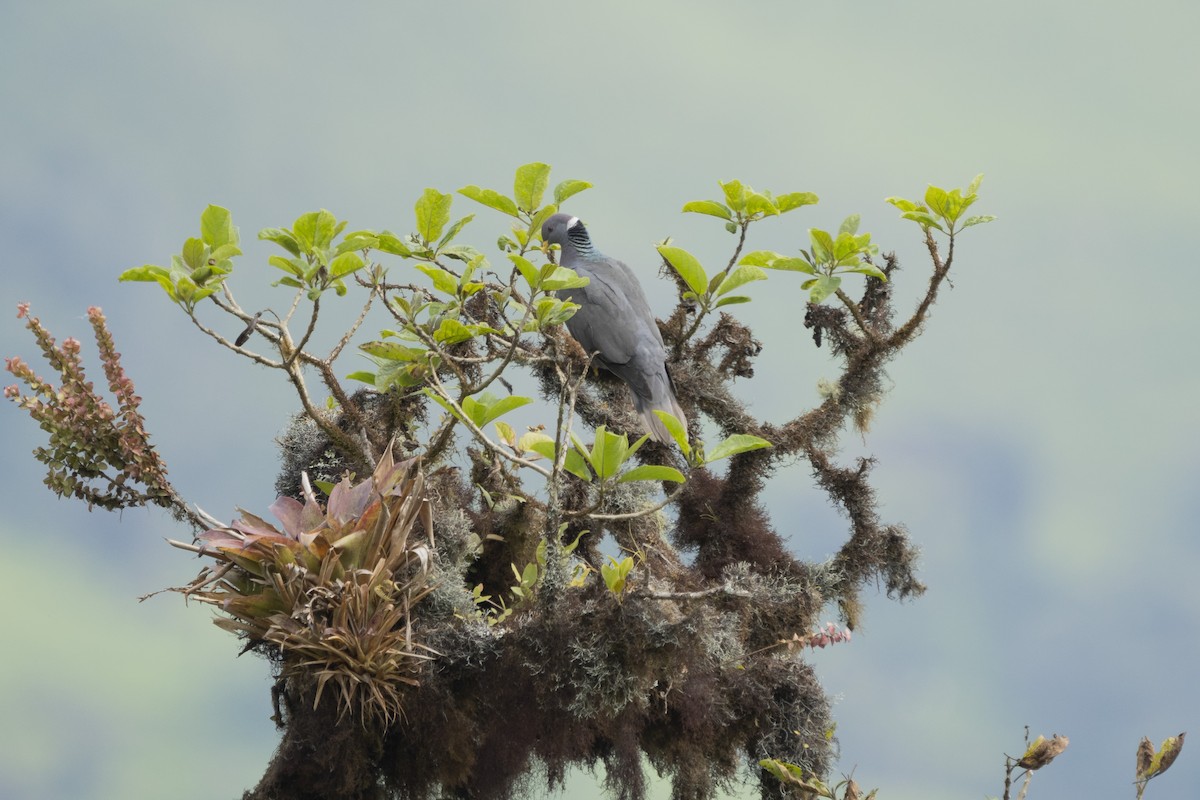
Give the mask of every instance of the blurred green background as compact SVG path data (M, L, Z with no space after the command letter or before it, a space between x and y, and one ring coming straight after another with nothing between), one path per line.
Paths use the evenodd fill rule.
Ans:
M716 180L736 178L773 191L816 191L822 203L756 227L751 246L794 252L813 225L829 229L856 211L882 248L901 255L900 308L909 307L926 276L919 232L882 201L887 195L920 196L927 181L951 188L986 172L977 211L1000 218L963 236L955 270L924 337L889 370L895 385L866 442L847 436L847 456L873 452L885 518L906 523L923 549L927 596L902 606L875 595L852 643L811 654L836 702L843 769L886 800L945 800L1000 795L1003 755L1021 749L1022 726L1071 736L1070 750L1034 782L1032 797L1127 797L1137 741L1197 728L1200 696L1192 677L1200 659L1196 327L1196 199L1200 7L1190 2L920 2L308 3L8 2L0 3L0 240L4 245L0 351L39 364L14 309L24 299L59 338L75 334L93 354L84 309L103 306L177 488L208 511L227 519L237 504L261 512L273 499L276 436L297 404L281 379L210 345L152 284L117 285L119 271L176 253L208 202L230 207L247 246L234 283L246 308L279 301L255 231L325 206L355 227L410 229L412 204L426 185L449 191L471 182L507 190L515 166L538 159L597 186L569 202L603 249L636 267L660 315L670 307L651 243L668 235L713 265L727 258L731 242L716 220L678 213L685 200L720 196ZM269 718L269 669L211 624L209 610L163 594L139 605L138 595L191 579L198 565L161 541L182 533L163 512L92 513L47 493L30 453L42 434L11 406L0 411L3 655L0 659L0 796L8 798L234 798L257 780L278 739ZM737 309L766 345L755 381L742 388L759 415L780 420L817 401L815 382L835 371L797 323L803 299L780 274ZM777 475L766 501L799 555L823 560L845 539L845 525L799 465ZM1187 751L1148 796L1191 796L1200 780L1199 758ZM503 230L500 217L459 197L454 211L480 214L463 236L484 246ZM570 797L599 796L596 777L573 777Z

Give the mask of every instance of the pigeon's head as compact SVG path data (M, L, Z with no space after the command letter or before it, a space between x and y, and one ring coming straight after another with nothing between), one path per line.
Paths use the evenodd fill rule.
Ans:
M546 246L557 244L564 247L569 243L576 249L585 252L591 250L591 243L587 232L583 224L577 217L564 213L556 213L547 219L542 226L542 239Z

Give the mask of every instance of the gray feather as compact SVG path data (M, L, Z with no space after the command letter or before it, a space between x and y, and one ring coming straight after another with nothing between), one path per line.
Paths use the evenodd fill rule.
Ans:
M581 222L567 214L555 214L544 223L542 233L546 242L559 244L562 248L561 265L591 279L588 287L559 291L558 296L578 304L580 308L566 324L570 333L588 353L595 353L595 363L620 377L630 388L636 408L642 418L647 431L657 442L671 442L670 434L653 411L660 410L670 412L686 426L686 418L676 397L666 365L667 352L645 294L633 271L622 262L604 255L595 249Z

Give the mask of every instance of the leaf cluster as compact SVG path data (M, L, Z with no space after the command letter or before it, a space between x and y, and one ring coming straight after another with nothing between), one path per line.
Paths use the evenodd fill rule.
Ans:
M170 267L147 265L127 270L121 274L120 281L157 282L172 301L190 311L200 302L218 290L232 270L234 257L242 255L239 245L239 234L227 209L210 204L201 215L201 236L186 239L180 254L171 256Z

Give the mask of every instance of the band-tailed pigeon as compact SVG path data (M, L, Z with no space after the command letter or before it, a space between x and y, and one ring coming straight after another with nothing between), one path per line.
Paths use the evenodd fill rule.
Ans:
M594 362L620 377L630 388L635 405L651 438L665 444L673 439L653 410L671 413L686 427L686 417L677 399L666 366L667 352L642 288L632 270L622 262L602 254L595 249L585 228L578 218L560 212L546 220L542 227L543 242L561 246L560 264L590 279L589 286L558 291L558 296L579 305L579 309L566 323L569 332L588 354L596 353Z

